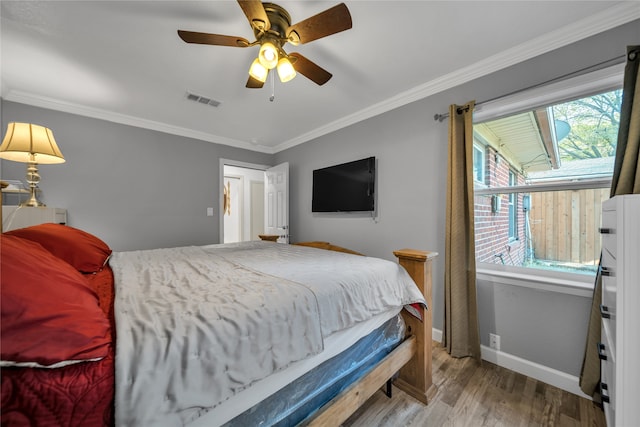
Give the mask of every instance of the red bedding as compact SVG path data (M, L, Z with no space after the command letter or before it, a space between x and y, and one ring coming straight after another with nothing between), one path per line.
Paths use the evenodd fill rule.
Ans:
M107 356L100 361L80 363L53 369L12 367L1 369L1 426L113 426L113 419L115 330L113 311L113 273L106 265L102 270L84 277L99 296L99 305L107 317L111 326L111 343Z

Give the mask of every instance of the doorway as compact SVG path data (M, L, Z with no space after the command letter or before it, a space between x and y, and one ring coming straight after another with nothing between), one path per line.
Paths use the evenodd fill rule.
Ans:
M269 166L240 162L221 158L220 162L221 180L223 190L220 195L220 243L229 243L254 240L260 240L258 234L264 234L265 229L264 220L265 216L264 173Z

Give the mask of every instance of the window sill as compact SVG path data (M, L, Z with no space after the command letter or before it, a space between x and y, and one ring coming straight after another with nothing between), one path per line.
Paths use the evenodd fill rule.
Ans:
M527 268L508 266L495 265L482 263L477 267L476 274L477 279L484 280L505 285L524 287L545 291L580 296L589 298L593 296L594 282L594 276L571 273L556 272Z

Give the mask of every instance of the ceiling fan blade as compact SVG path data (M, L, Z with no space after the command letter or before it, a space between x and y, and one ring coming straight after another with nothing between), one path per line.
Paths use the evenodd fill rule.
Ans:
M262 88L264 84L264 83L256 79L251 76L250 75L246 84L246 88Z
M291 26L287 30L287 37L292 44L306 43L352 28L352 22L350 12L345 4L342 3L333 7Z
M251 43L246 39L241 37L222 35L179 30L178 29L178 34L181 39L188 43L227 46L236 47L248 47Z
M260 0L237 0L240 6L251 24L252 28L260 30L265 31L269 30L270 26L270 22L266 12L262 3Z
M293 58L292 64L295 70L316 83L316 84L321 85L325 84L333 75L302 55L296 52L289 54L289 58Z

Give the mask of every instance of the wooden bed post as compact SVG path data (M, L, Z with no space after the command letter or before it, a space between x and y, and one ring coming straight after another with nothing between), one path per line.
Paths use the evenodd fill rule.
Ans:
M423 322L403 310L403 315L407 328L407 335L412 335L416 337L417 351L411 359L400 371L399 378L395 380L395 385L408 394L426 404L433 398L437 390L432 381L432 270L432 260L438 255L437 253L411 249L403 249L394 252L400 265L404 267L416 283L418 287L423 294L427 304L428 310L421 309Z
M342 423L361 406L397 372L401 373L394 385L425 404L434 397L437 389L432 382L432 283L431 272L432 260L438 253L409 249L402 249L394 252L401 266L405 268L423 294L429 310L420 309L422 316L422 321L403 310L402 314L407 326L406 339L370 371L359 380L345 389L329 402L301 423L304 427L332 427ZM304 242L303 245L330 250L360 254L325 242Z

